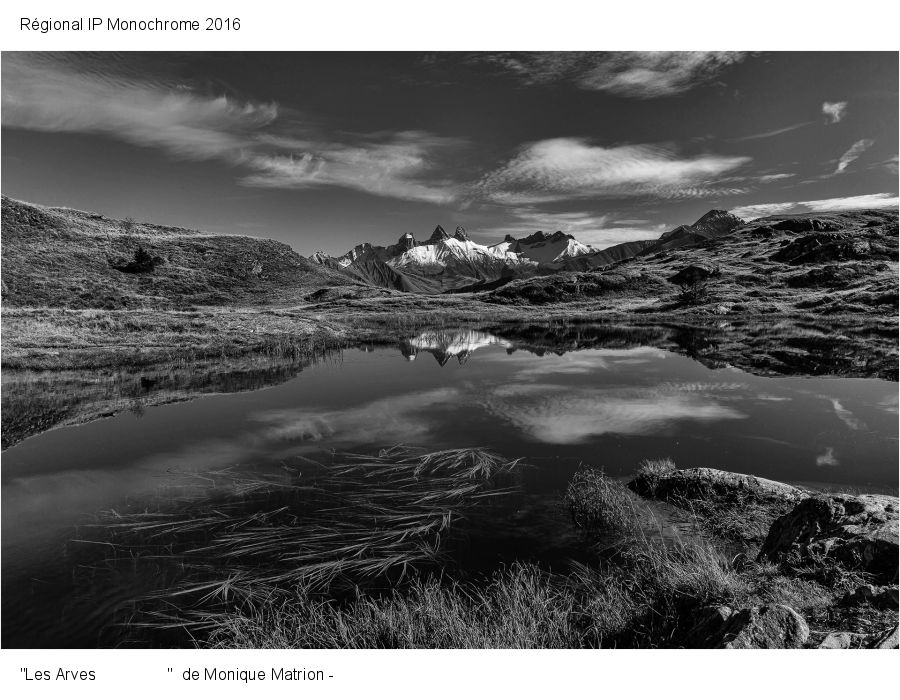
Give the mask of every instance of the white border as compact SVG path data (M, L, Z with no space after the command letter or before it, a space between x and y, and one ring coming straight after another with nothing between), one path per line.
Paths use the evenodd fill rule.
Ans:
M899 50L897 11L884 1L812 2L765 0L736 4L707 0L637 0L608 3L567 0L455 0L430 3L425 0L341 0L287 3L258 0L251 2L147 2L145 10L120 2L59 2L7 3L0 13L0 49L9 50L252 50L577 50ZM6 698L78 698L212 697L223 699L273 691L299 697L372 699L383 698L557 698L634 696L672 699L791 697L856 697L874 692L884 696L895 683L897 652L657 651L254 651L132 650L73 651L3 650L0 654L0 685ZM242 18L240 31L161 34L154 32L36 34L19 30L19 17L60 18L99 16L202 18L210 15ZM183 669L211 666L248 668L294 667L321 668L335 677L318 683L206 683L182 681ZM59 668L94 670L98 680L87 682L26 681L19 668L55 670Z

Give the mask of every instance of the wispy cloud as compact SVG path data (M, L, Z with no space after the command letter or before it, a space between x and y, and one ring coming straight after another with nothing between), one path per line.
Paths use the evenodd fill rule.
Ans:
M355 144L300 142L298 150L287 153L253 155L243 162L256 172L242 179L243 184L256 187L276 187L286 189L303 189L331 185L354 189L372 194L404 199L442 203L452 201L459 192L458 186L449 181L443 181L435 174L437 154L449 152L462 144L458 139L444 138L421 132L402 132L388 136L386 141L378 142L362 139Z
M663 431L677 421L698 421L703 423L747 418L743 413L704 396L690 393L680 394L650 388L639 392L627 391L600 392L574 389L570 386L550 384L513 384L493 390L485 399L485 408L513 425L534 440L552 444L578 444L596 436L610 434L641 435Z
M855 142L840 158L836 169L834 173L836 175L844 172L849 165L874 144L874 141L870 139L862 139Z
M836 416L840 420L852 430L861 430L865 429L865 424L856 418L852 412L844 407L838 399L824 397L831 403Z
M575 237L578 241L601 249L627 242L657 238L666 228L665 223L653 224L648 220L615 220L608 214L589 211L551 211L535 205L520 205L505 208L502 214L511 221L505 225L486 228L479 231L480 236L492 242L509 235L518 238L538 230L549 231L560 230Z
M440 388L382 398L371 402L332 411L312 408L278 409L259 412L251 416L251 421L262 426L256 433L257 438L269 442L273 441L314 442L325 440L331 445L357 445L369 442L387 444L416 439L425 441L434 439L433 432L435 426L425 413L428 408L446 405L459 399L459 391L455 389Z
M315 124L292 112L282 121L285 111L276 104L237 100L225 95L207 95L183 85L168 85L129 76L106 75L95 70L79 71L64 62L18 54L6 54L2 66L2 121L4 126L38 131L103 134L133 144L161 149L174 157L196 160L219 160L250 172L241 181L248 186L295 189L330 186L347 188L378 195L418 201L447 202L457 197L458 188L438 175L438 161L463 145L460 139L441 138L424 132L343 135L340 141L324 137Z
M822 103L822 113L825 117L827 123L832 124L841 122L847 113L847 101L833 102L826 102L828 101Z
M749 157L706 154L691 157L678 155L672 148L642 144L606 147L593 144L583 138L556 138L533 143L525 147L510 161L481 180L479 187L483 194L494 201L518 204L559 201L589 197L647 195L666 199L689 198L742 193L740 188L718 189L715 184L717 176L751 162Z
M764 139L791 132L814 123L811 121L805 121L780 128L732 139L733 141L738 142L753 140Z
M732 213L744 219L752 219L770 215L825 211L845 209L858 209L897 208L900 201L896 193L874 193L870 194L799 202L795 201L772 203L764 203L748 205L731 209Z
M512 75L527 84L572 83L585 90L602 91L638 99L658 98L682 93L717 76L725 68L744 59L744 54L739 52L713 52L707 51L673 52L652 52L589 53L581 52L555 52L480 54L472 58L480 63L487 62Z
M238 102L223 96L203 96L174 86L166 88L153 83L79 72L64 65L15 54L6 54L2 66L2 124L7 127L54 132L103 133L137 145L161 148L178 157L197 159L222 158L239 159L242 150L252 143L252 133L273 122L278 117L278 106L273 103Z

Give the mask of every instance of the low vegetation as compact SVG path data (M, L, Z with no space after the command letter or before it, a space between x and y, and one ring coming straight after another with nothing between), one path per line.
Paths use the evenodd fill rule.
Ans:
M591 556L563 571L553 571L533 562L515 562L478 575L455 570L446 555L455 540L454 522L463 517L477 517L479 504L517 488L520 464L477 449L430 452L396 446L374 455L337 454L331 461L272 476L230 472L185 475L164 496L167 510L143 508L135 513L107 513L83 538L79 555L83 568L93 552L103 557L92 576L108 576L120 569L156 580L164 588L147 593L126 621L131 643L168 633L167 643L184 644L184 631L199 646L226 648L500 648L673 647L694 645L698 611L724 606L790 605L816 625L835 625L835 603L865 580L860 575L831 568L828 580L814 572L754 561L754 543L720 536L716 519L683 512L681 534L663 535L647 504L598 470L582 470L569 483L565 502ZM663 474L675 466L665 461L643 463L644 474Z

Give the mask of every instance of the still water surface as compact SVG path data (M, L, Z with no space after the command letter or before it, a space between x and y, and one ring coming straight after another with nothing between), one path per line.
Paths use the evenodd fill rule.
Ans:
M173 471L231 469L253 471L291 467L301 456L318 457L329 451L373 451L399 443L437 449L480 445L510 457L525 457L533 466L523 484L524 493L499 510L489 529L471 522L472 560L489 567L507 560L529 558L560 568L571 554L571 534L558 500L573 472L583 466L602 467L612 475L627 476L644 458L670 457L680 466L710 466L784 481L889 491L897 489L897 384L869 379L786 377L759 377L733 368L711 369L690 358L648 346L588 349L562 354L533 354L496 335L468 332L424 333L393 346L347 351L338 359L311 366L281 384L243 393L205 395L190 401L156 406L32 436L2 453L3 646L93 646L114 608L134 595L135 590L75 590L67 550L78 525L90 522L100 510L135 508L157 495Z

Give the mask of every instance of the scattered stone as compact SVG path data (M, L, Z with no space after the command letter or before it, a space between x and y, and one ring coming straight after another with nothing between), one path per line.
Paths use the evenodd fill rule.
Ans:
M702 608L695 613L699 621L688 632L685 638L687 646L691 648L735 648L750 649L773 648L798 648L804 645L809 637L809 628L802 616L786 605L772 605L734 610L727 606L710 606Z
M791 512L776 519L772 524L760 551L759 558L777 562L789 557L801 563L820 563L822 559L828 557L851 569L865 571L876 577L876 582L889 583L896 581L898 573L898 497L883 495L836 495L832 496L818 495L801 500Z
M828 634L822 642L817 647L821 649L850 649L853 643L855 635L849 632L837 632Z
M898 626L895 626L879 637L878 636L870 647L870 648L877 649L898 649Z
M781 648L798 648L803 646L809 638L809 628L802 616L788 606L781 605L744 609L734 614L728 622L721 643L716 647L738 649Z

